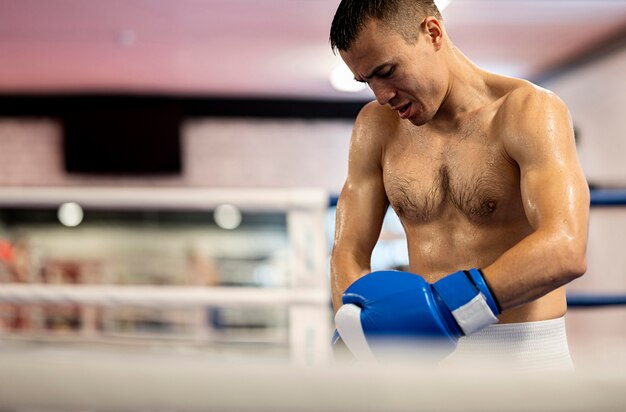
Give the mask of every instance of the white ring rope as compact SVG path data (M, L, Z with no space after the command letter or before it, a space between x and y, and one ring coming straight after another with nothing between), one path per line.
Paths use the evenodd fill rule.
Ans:
M224 189L178 188L110 187L87 188L83 187L15 187L0 188L0 204L5 207L42 206L57 206L70 200L85 207L101 209L116 208L146 210L144 209L209 210L223 204L231 204L247 211L307 210L311 211L324 210L328 207L329 197L326 191L319 189Z
M1 284L0 289L0 302L20 304L79 304L103 306L122 306L160 308L178 308L214 306L223 307L232 306L243 307L303 305L308 306L329 305L329 293L324 290L274 288L235 287L194 287L148 286L56 285L28 284Z

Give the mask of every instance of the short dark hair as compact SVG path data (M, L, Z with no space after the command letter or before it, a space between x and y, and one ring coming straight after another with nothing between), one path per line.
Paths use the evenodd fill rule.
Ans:
M398 32L408 41L414 40L417 26L423 17L432 15L442 21L442 17L433 0L342 0L336 12L331 25L330 36L331 47L335 50L345 51L349 49L367 22L372 19L379 20Z

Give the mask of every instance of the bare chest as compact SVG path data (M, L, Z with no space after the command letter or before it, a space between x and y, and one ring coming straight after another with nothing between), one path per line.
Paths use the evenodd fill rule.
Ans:
M405 222L429 222L455 215L464 217L475 222L494 220L505 208L510 209L512 203L520 199L519 188L519 172L515 165L506 159L501 145L497 139L489 138L485 133L479 132L461 138L445 139L400 138L390 144L385 153L383 161L383 173L385 188L389 201L400 218Z

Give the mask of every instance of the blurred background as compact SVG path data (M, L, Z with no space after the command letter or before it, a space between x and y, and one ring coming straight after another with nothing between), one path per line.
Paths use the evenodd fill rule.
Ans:
M0 345L21 351L25 348L100 348L198 351L222 359L246 359L250 357L293 362L295 346L315 342L319 349L296 358L303 364L326 362L329 353L319 348L332 332L327 265L334 228L334 204L346 176L348 144L355 115L373 95L356 84L329 46L328 35L337 0L54 0L0 0L0 282L11 284L152 286L244 290L297 290L317 297L322 315L296 315L288 303L164 308L157 305L95 305L55 302L0 303ZM592 189L626 189L626 0L454 0L441 3L445 25L453 42L477 65L497 73L528 79L557 93L570 106L580 159ZM598 207L592 209L588 275L571 284L572 291L625 293L626 208ZM618 307L571 312L568 319L570 345L575 358L603 346L599 340L626 343L626 311ZM372 261L373 269L403 267L407 262L404 234L396 217L390 211ZM312 190L312 201L292 201L297 190ZM315 340L301 326L309 322L317 333Z

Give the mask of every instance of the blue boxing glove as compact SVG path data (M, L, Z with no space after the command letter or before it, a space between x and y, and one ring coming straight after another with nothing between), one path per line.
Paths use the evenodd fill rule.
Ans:
M392 340L415 340L419 342L434 343L439 351L450 353L455 349L456 343L461 336L470 334L498 321L500 310L480 271L476 268L468 271L460 271L447 276L431 285L418 275L396 271L382 271L370 273L354 282L345 292L342 297L343 306L339 309L335 317L336 327L343 341L359 360L373 360L377 343Z

